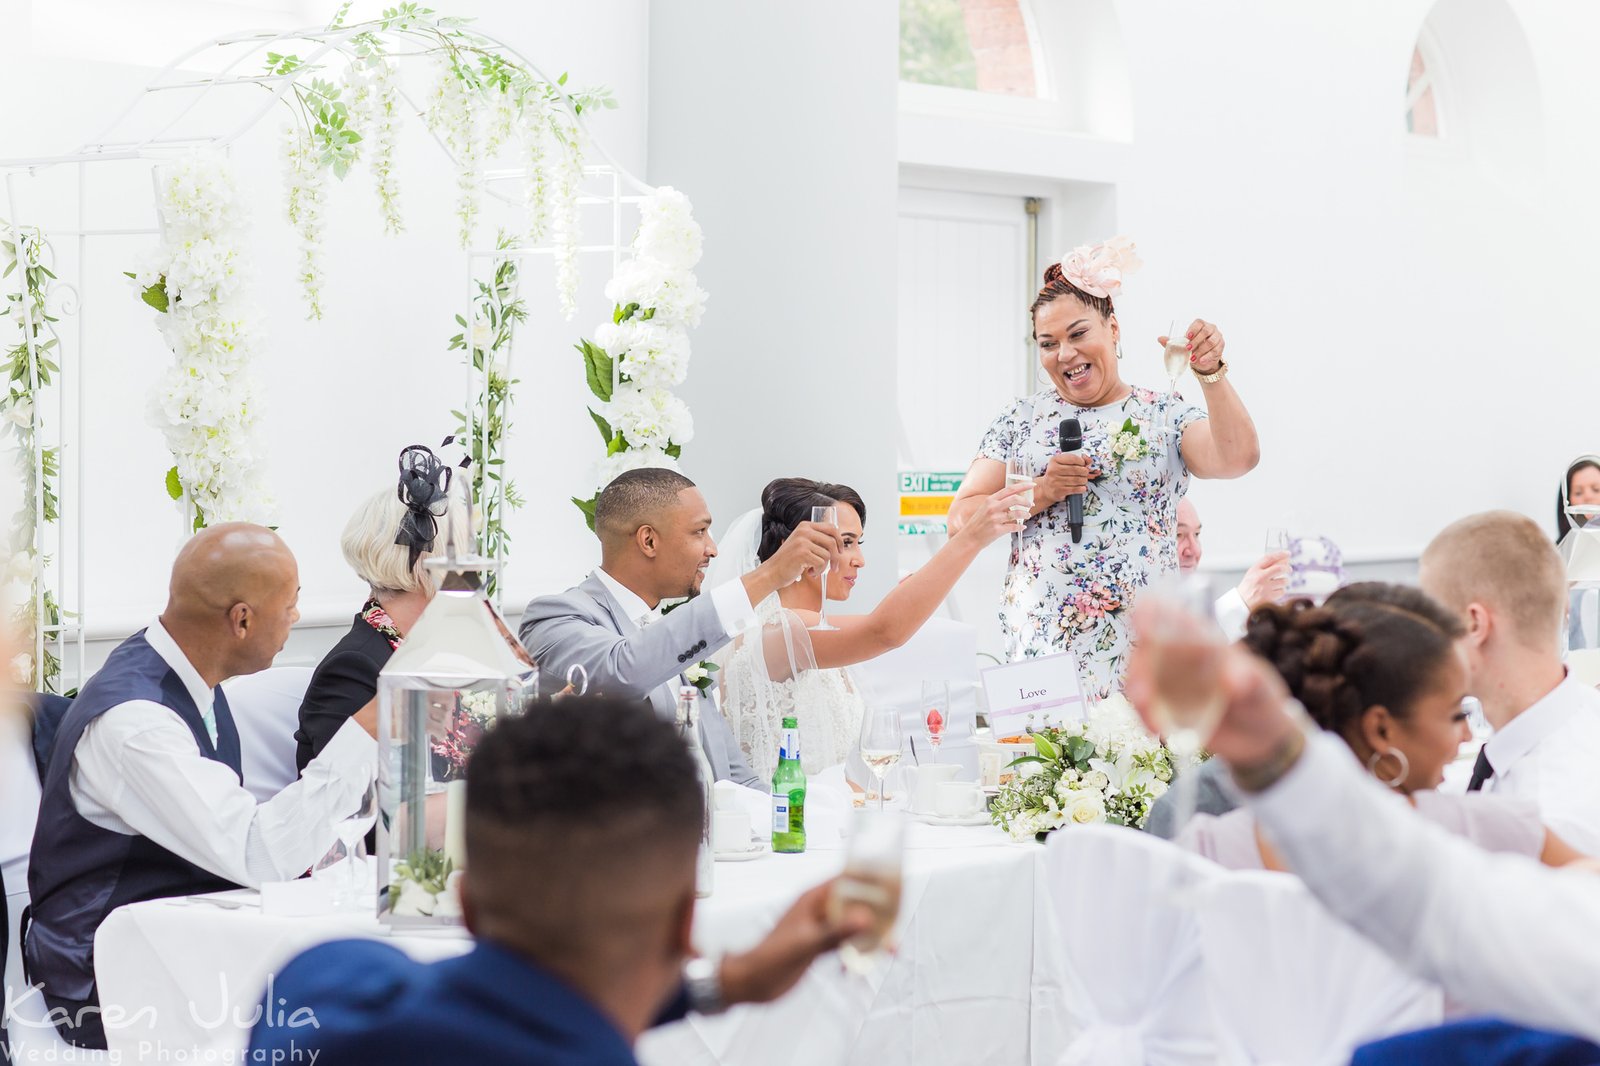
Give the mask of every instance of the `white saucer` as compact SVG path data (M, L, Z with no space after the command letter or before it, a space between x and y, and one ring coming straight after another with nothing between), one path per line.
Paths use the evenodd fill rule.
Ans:
M979 826L992 824L991 816L986 812L980 812L967 815L952 817L929 813L912 812L912 817L920 823L936 826Z
M760 843L745 851L714 851L713 855L716 862L745 862L752 861L770 853L770 846L764 843Z

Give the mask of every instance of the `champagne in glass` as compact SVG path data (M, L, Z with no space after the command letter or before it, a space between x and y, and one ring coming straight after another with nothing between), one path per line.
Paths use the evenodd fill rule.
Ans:
M1014 497L1015 503L1010 509L1019 521L1025 521L1031 512L1034 501L1034 492L1032 487L1036 479L1031 465L1025 456L1014 454L1007 458L1006 465L1005 484L1007 488L1020 484L1025 484L1029 486L1028 490Z
M870 915L870 925L840 947L841 959L850 971L861 974L870 970L880 949L892 946L892 936L902 897L904 834L904 818L896 812L869 811L858 815L849 843L843 872L834 885L828 901L830 919L836 923L864 908Z
M826 622L825 616L828 588L828 580L831 569L831 560L829 565L823 567L820 578L820 599L817 624L809 628L818 631L834 631L838 628ZM837 506L816 506L811 509L811 521L818 524L837 525Z
M1187 345L1187 338L1172 335L1173 326L1169 326L1168 339L1163 352L1164 367L1169 380L1169 392L1176 393L1178 380L1189 366L1190 351Z
M1155 581L1138 596L1137 640L1147 653L1154 690L1153 714L1159 729L1177 758L1190 758L1200 750L1219 720L1225 707L1221 683L1222 657L1227 644L1215 619L1214 600L1209 582L1199 574L1172 574Z
M860 741L860 754L876 780L881 812L884 807L884 781L889 769L900 761L903 743L899 711L893 706L871 706L864 713Z

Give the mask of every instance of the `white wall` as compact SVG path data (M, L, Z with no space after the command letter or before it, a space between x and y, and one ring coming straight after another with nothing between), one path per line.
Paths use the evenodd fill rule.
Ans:
M833 0L800 4L747 3L742 0L657 0L651 7L649 181L683 189L692 197L706 233L706 253L698 275L711 296L704 322L694 335L695 359L684 393L696 413L696 438L684 456L684 469L705 488L719 530L759 501L760 488L777 476L804 476L850 484L863 494L869 509L869 561L857 597L869 604L893 583L896 206L895 111L897 21L893 4Z

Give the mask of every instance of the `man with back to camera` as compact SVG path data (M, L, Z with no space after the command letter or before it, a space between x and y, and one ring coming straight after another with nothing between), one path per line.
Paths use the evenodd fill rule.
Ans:
M601 491L595 506L595 530L602 547L602 564L584 582L562 594L534 598L524 612L518 633L538 667L545 692L559 690L573 664L584 667L591 692L647 700L663 720L673 718L678 688L687 682L683 674L758 621L753 605L800 578L807 569L823 569L840 547L832 526L802 523L767 561L743 577L700 595L705 568L716 554L708 505L695 483L673 470L646 468L622 473ZM703 745L716 777L765 790L767 783L754 777L717 706L702 691L699 718ZM690 600L664 616L658 611L662 601L688 596Z
M689 962L703 801L692 759L676 729L630 698L574 697L543 704L488 731L473 754L467 783L466 866L460 884L464 921L477 940L469 954L422 964L382 941L341 941L314 947L289 964L274 981L272 1003L251 1035L251 1061L286 1061L292 1050L325 1066L406 1062L415 1066L499 1063L605 1066L635 1066L632 1044L646 1028L681 1018L688 1011L715 1012L735 1003L771 1001L791 988L819 955L869 927L871 915L849 912L838 923L828 917L829 882L805 892L758 946L715 964ZM316 1020L299 1026L269 1024L274 1013Z

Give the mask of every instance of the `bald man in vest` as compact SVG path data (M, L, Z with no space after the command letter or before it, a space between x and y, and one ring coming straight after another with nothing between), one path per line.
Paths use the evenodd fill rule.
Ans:
M293 554L273 531L253 524L231 523L204 529L185 544L173 565L167 608L150 625L121 644L86 684L61 722L47 768L30 864L31 923L24 935L25 961L64 1040L84 1048L106 1047L94 975L93 945L97 927L114 908L133 902L295 879L328 850L334 839L333 822L356 808L376 765L376 704L352 717L296 783L261 804L241 785L239 736L219 683L225 679L266 669L281 650L298 615L299 572Z

